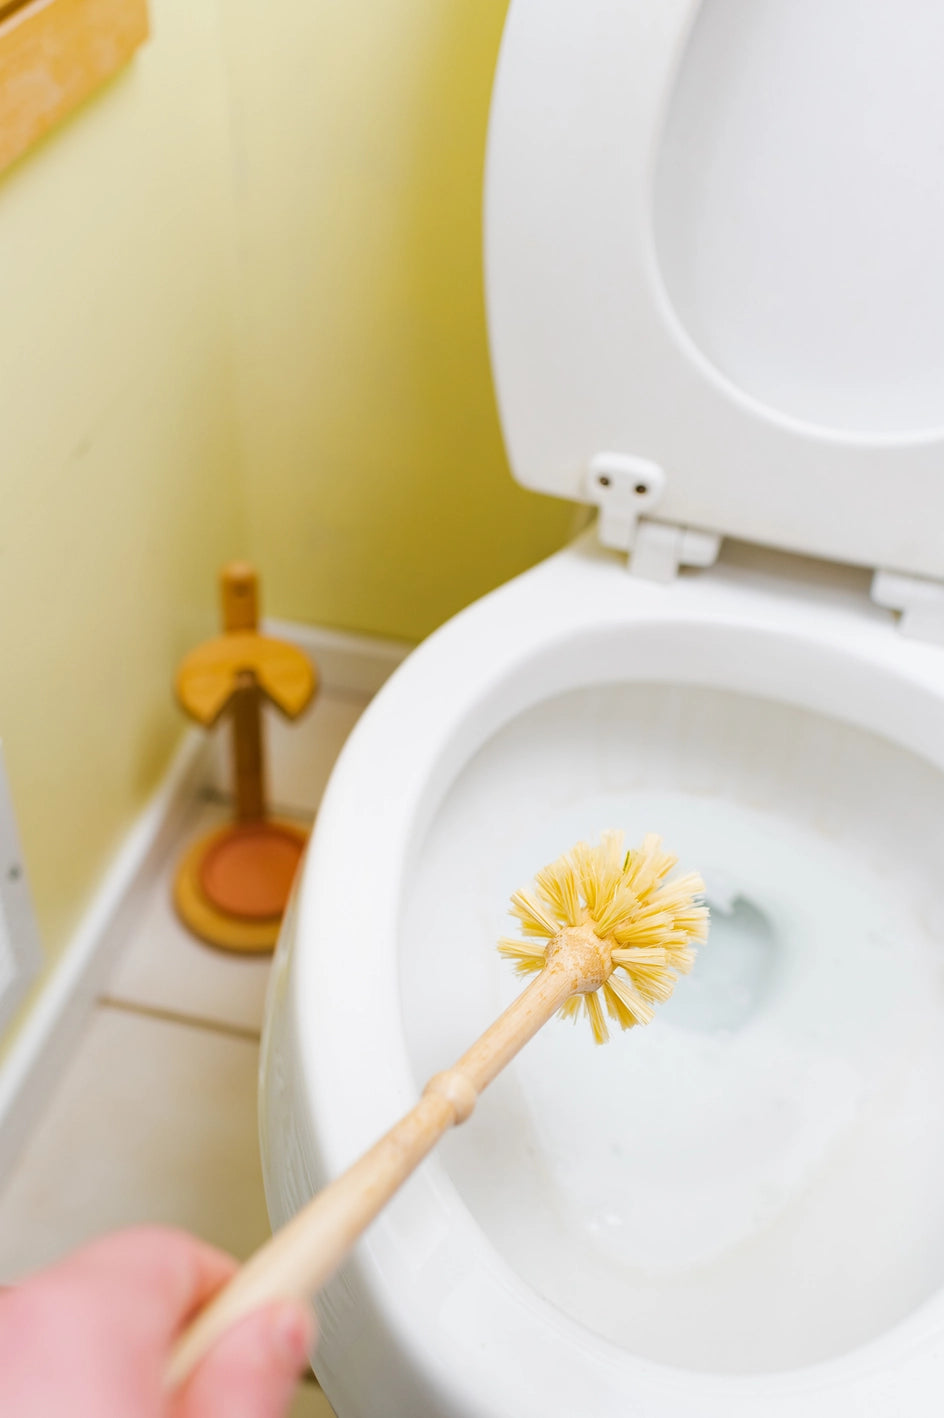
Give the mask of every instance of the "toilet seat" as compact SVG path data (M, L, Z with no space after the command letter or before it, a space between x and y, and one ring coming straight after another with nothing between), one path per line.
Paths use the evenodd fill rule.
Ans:
M665 472L665 489L647 517L831 559L926 576L944 576L944 546L936 530L944 521L944 479L940 475L944 430L862 434L806 424L746 394L710 362L684 327L667 293L653 231L653 195L657 155L677 72L702 6L695 0L514 0L506 23L491 110L485 196L485 263L490 352L506 444L515 478L527 486L564 497L593 501L589 480L594 457L610 451L650 461Z
M939 648L901 638L890 615L870 603L864 573L779 560L765 553L661 586L630 575L591 535L463 612L413 653L366 712L339 760L320 810L309 859L274 965L263 1052L262 1143L270 1214L279 1225L416 1100L400 1010L397 932L405 879L439 803L477 748L526 707L578 685L635 680L718 686L805 707L886 736L944 770L944 669ZM502 421L516 478L532 488L590 502L599 455L656 469L665 485L645 514L667 524L923 578L944 575L939 529L944 522L941 432L862 435L800 423L738 389L701 355L671 306L659 269L650 212L655 157L671 87L700 5L687 0L512 0L493 103L486 196L486 259L490 338ZM831 1418L937 1414L944 1385L944 1290L874 1341L836 1359L778 1374L728 1375L685 1372L635 1357L554 1308L517 1276L475 1222L435 1154L381 1216L320 1300L319 1375L343 1418L566 1415L726 1418ZM639 523L630 517L627 546L633 547Z
M478 745L523 707L576 683L632 678L719 684L840 716L892 737L944 769L944 741L939 732L944 686L939 650L904 640L860 589L819 587L805 599L762 572L722 568L663 588L627 577L617 558L594 547L591 536L473 606L412 654L365 715L341 756L320 812L311 852L319 871L306 874L276 961L264 1050L263 1147L270 1212L279 1224L325 1179L344 1167L416 1097L398 1010L397 924L405 873L439 799ZM536 1415L552 1412L607 1414L794 1415L800 1402L812 1418L835 1418L838 1391L855 1414L937 1413L944 1328L944 1291L876 1341L838 1359L784 1375L705 1375L664 1368L621 1351L548 1305L514 1274L481 1233L434 1155L385 1211L323 1298L319 1374L345 1415L390 1414ZM369 857L372 892L357 891Z

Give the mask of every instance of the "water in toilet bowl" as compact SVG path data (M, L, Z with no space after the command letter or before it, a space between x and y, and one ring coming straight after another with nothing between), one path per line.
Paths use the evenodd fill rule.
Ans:
M469 764L442 804L410 876L400 932L402 1008L418 1081L453 1057L519 986L492 946L505 929L507 898L545 859L606 826L660 831L685 863L705 871L716 920L698 966L653 1024L595 1049L582 1031L554 1021L483 1098L473 1122L447 1139L440 1157L466 1205L499 1251L535 1290L601 1335L646 1358L685 1367L736 1372L791 1368L841 1353L887 1329L940 1287L944 1272L944 942L935 905L944 816L944 775L891 743L803 710L708 689L613 685L577 691L533 708L500 731Z

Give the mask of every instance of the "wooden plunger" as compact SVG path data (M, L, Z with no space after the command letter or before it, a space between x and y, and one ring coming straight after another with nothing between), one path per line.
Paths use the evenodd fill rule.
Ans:
M196 648L183 660L176 677L176 695L184 711L206 728L214 726L228 709L232 722L235 821L194 843L180 862L173 895L180 918L202 940L230 951L271 951L307 836L296 825L270 818L267 813L261 711L264 698L292 720L310 703L316 688L316 675L308 659L292 645L258 634L258 586L255 571L247 565L232 562L222 570L221 581L224 634Z

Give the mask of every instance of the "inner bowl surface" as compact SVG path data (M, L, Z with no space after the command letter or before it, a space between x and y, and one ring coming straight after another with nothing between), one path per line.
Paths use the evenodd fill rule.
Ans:
M400 990L409 1058L418 1083L456 1057L520 988L493 945L509 928L507 898L547 860L607 827L623 827L630 842L658 830L686 866L704 870L714 911L713 934L693 974L651 1025L595 1049L586 1026L552 1021L482 1099L473 1121L444 1140L439 1159L480 1227L526 1283L573 1318L634 1354L679 1367L732 1373L796 1368L841 1354L887 1330L940 1288L944 1270L944 962L937 898L944 830L944 774L896 743L808 709L707 687L638 683L572 689L525 710L491 736L447 789L409 869L399 935Z

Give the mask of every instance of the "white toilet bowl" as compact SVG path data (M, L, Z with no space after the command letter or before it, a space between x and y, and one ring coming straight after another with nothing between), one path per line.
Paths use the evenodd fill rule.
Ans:
M736 889L743 889L744 853L731 858L716 837L738 812L764 841L770 891L804 910L762 998L748 1000L744 1019L655 1025L639 1086L686 1089L679 1061L700 1058L713 1086L723 1086L740 1050L765 1075L750 1095L726 1110L698 1082L713 1128L730 1127L728 1165L716 1141L709 1187L738 1184L733 1207L698 1195L705 1135L684 1111L664 1124L615 1120L600 1141L632 1148L641 1128L660 1153L651 1177L641 1179L617 1159L603 1191L623 1185L623 1221L674 1177L682 1239L653 1214L651 1228L669 1239L664 1267L650 1239L642 1266L631 1264L625 1240L605 1233L612 1200L592 1203L588 1232L574 1241L583 1182L572 1174L586 1140L555 1135L554 1096L534 1088L547 1067L552 1083L572 1074L570 1096L558 1095L567 1114L591 1107L601 1068L619 1080L646 1036L616 1040L604 1051L561 1024L550 1051L525 1058L481 1101L477 1115L403 1190L322 1299L319 1371L341 1414L891 1414L937 1412L944 1336L944 1069L932 1097L912 1096L938 1052L942 932L935 909L944 834L944 668L940 650L905 640L861 592L860 577L798 587L757 567L723 564L702 578L655 586L630 578L614 555L583 543L473 606L418 649L363 717L331 778L305 875L276 963L265 1049L262 1135L268 1196L276 1224L414 1101L425 1074L463 1050L513 988L493 947L509 890L529 866L565 847L590 824L618 821L633 826L633 802L691 852L714 840ZM592 1310L670 1289L639 1345ZM901 906L892 937L888 906L851 920L844 873L859 882L870 911L876 883ZM809 917L834 923L837 902L844 933L825 962L806 928ZM796 870L788 838L803 835L827 885ZM892 1177L859 1178L855 1168L899 1147ZM622 764L612 757L621 712L634 735ZM697 1051L657 1057L668 1033ZM744 1154L773 1125L754 1171ZM781 1252L771 1255L770 1229L785 1224ZM554 763L574 727L572 762ZM730 1275L730 1254L747 1255L741 1276ZM555 1215L560 1231L556 1254L549 1251Z
M649 256L655 143L697 6L674 0L513 0L492 118L487 245L493 359L513 466L524 482L599 503L601 537L631 552L635 574L594 533L463 612L412 654L365 713L334 770L275 964L265 1036L261 1102L263 1160L272 1221L279 1225L413 1103L426 1076L455 1059L510 996L516 983L494 950L510 891L553 855L609 826L661 831L689 865L704 867L714 910L712 937L695 973L650 1027L596 1050L583 1033L552 1022L393 1200L320 1299L319 1375L341 1418L526 1418L551 1415L750 1418L936 1416L944 1399L944 927L939 905L944 847L944 652L941 648L944 497L940 434L820 427L796 412L811 391L792 385L793 413L768 409L769 383L746 395L687 338ZM846 566L728 543L711 569L677 575L678 562L710 563L723 533L832 558ZM615 167L624 177L602 237L589 190ZM580 189L589 236L572 216L547 224L561 191ZM912 639L868 595L907 609ZM712 56L712 31L695 29L693 51ZM617 42L635 67L630 84L612 55ZM559 328L544 338L551 297ZM624 349L627 316L639 350Z

